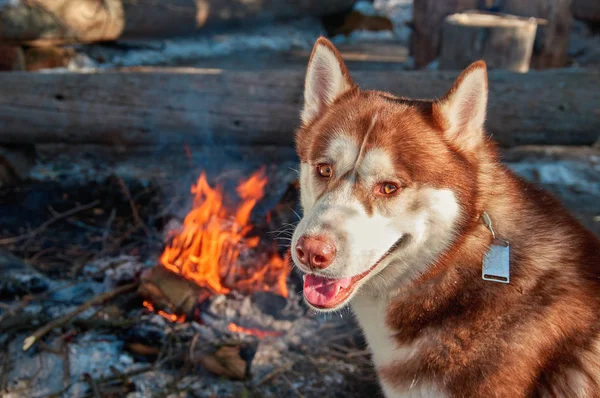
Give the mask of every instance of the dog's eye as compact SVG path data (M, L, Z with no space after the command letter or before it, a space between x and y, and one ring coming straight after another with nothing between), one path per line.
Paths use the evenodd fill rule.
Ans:
M329 178L332 176L333 172L333 170L331 166L327 164L321 164L317 166L317 171L320 176L325 178Z
M398 190L398 186L392 183L383 183L380 188L380 193L384 195L390 195L394 193Z

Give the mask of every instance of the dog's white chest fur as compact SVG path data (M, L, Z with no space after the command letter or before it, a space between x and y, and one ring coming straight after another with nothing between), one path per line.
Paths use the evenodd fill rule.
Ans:
M406 361L418 354L419 341L417 341L411 345L402 346L395 342L392 336L392 332L386 325L387 308L389 303L386 298L358 295L352 299L352 307L355 314L363 331L371 352L373 361L376 368ZM419 382L418 374L412 385L401 388L394 388L385 380L379 380L386 398L429 397L444 397L443 393L432 386Z
M387 365L394 359L394 353L396 346L391 336L392 332L385 324L388 302L377 297L358 295L352 300L352 307L356 315L364 334L372 354L373 360L376 367Z

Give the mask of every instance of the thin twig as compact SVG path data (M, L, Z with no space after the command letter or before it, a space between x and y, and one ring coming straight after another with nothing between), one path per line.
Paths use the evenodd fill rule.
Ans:
M192 363L196 363L195 352L195 347L200 337L200 333L195 333L193 337L190 345L189 354L189 358Z
M116 209L113 208L110 214L105 227L102 238L102 255L104 255L106 251L106 244L111 230L112 224L115 218L116 214Z
M90 386L92 390L93 394L95 398L101 398L102 396L99 387L94 379L89 373L84 373L83 378Z
M70 224L86 230L95 233L102 231L100 228L83 223L82 221L74 220L68 218L64 221ZM55 210L52 206L48 206L48 210L53 217L60 215L60 213Z
M40 350L43 351L53 354L57 356L61 356L62 352L61 353L60 349L55 348L41 341L39 343L40 347Z
M303 394L301 394L298 390L288 378L282 372L281 376L288 384L292 389L297 396L301 398L304 398Z
M134 201L128 188L121 176L117 176L117 179L123 193L128 200L136 226L142 228L148 237L149 239L152 235L152 234L148 227L144 223L140 216Z
M63 358L63 385L65 389L71 384L70 363L70 358L69 345L66 339L64 337L62 340L62 347L61 347Z
M38 227L26 234L8 238L0 239L0 245L6 245L15 243L32 238L42 232L54 223L79 212L87 210L96 206L101 202L96 200L92 202L84 205L78 206L62 213L58 213L56 216L45 222Z
M289 370L293 367L294 363L292 362L286 365L275 368L275 369L266 375L259 381L256 384L256 386L259 386L274 378L276 376L285 372Z
M147 367L140 368L129 372L123 373L117 376L113 376L105 378L101 378L96 381L96 384L103 384L121 379L122 377L126 378L142 374L152 370L154 370L155 366L145 366ZM43 398L56 398L61 397L77 382L72 382L67 386L58 392L50 393Z
M37 330L31 335L24 340L23 349L25 351L32 347L36 342L48 333L55 328L62 326L68 323L79 314L91 307L105 302L121 294L134 289L138 286L137 282L121 286L111 291L98 295L86 303L82 304L74 310L48 323Z
M93 259L93 254L89 253L87 253L82 256L74 260L71 269L71 278L75 280L83 269L89 262L92 257ZM59 258L58 255L57 258ZM67 260L69 259L64 259Z
M40 258L46 254L47 254L54 251L58 251L58 248L54 247L48 247L46 248L41 250L27 259L28 263L35 264L39 258Z
M91 319L79 319L74 321L74 325L79 327L83 327L89 329L124 329L129 328L133 326L139 322L135 319L118 319L114 320L97 318L93 318Z
M127 386L131 385L131 381L118 370L115 366L111 365L110 364L109 369L114 376L120 378L118 379L122 382L120 383L127 388Z
M127 378L142 374L148 372L152 370L154 370L154 366L149 365L149 366L144 367L124 373L120 373L117 375L106 377L100 378L97 382L101 384L103 384L114 381L124 378Z
M8 378L8 374L10 369L10 364L11 360L9 347L7 343L3 348L3 352L0 369L0 395L7 391Z

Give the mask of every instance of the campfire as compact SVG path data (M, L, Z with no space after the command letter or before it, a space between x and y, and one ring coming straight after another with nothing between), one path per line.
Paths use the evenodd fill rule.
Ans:
M261 236L256 234L255 227L251 222L251 214L258 201L264 197L267 180L264 168L262 168L240 183L235 190L235 198L226 198L223 186L211 187L207 180L206 174L202 173L195 184L190 188L193 199L192 208L185 217L181 226L168 232L167 244L159 260L161 267L195 285L191 289L197 296L196 303L188 298L186 307L178 306L176 298L169 298L172 294L158 278L152 278L160 293L158 301L156 296L157 288L143 289L148 300L144 301L144 306L173 322L183 322L193 309L213 295L235 292L246 295L261 291L270 292L283 297L288 297L287 279L291 270L288 258L281 256L274 244L261 241ZM235 332L267 336L273 333L256 329L247 329L231 323L228 329ZM181 283L180 288L190 288L190 283ZM164 270L156 270L152 273L164 274ZM156 309L155 302L161 302L160 309Z
M232 289L246 293L262 290L272 291L287 298L286 280L289 273L289 263L274 252L266 264L256 264L243 268L239 262L241 253L257 248L260 242L260 236L249 236L254 227L250 224L250 215L256 204L264 195L264 188L267 182L263 168L237 187L237 195L242 201L234 211L228 210L224 204L223 190L219 187L215 188L209 186L204 172L190 190L194 195L193 209L185 217L181 231L172 231L175 235L167 246L160 259L161 264L173 272L177 273L203 287L211 288L215 293L229 293Z
M302 304L300 275L293 273L284 249L277 247L272 232L297 221L298 191L295 160L265 162L263 157L249 165L246 161L228 163L226 170L208 165L186 185L170 180L158 186L113 176L95 185L56 185L56 203L49 203L50 221L40 220L32 224L41 226L31 232L3 236L6 242L13 242L15 252L40 244L33 259L41 264L61 261L62 252L73 252L84 258L80 267L67 268L52 279L23 264L0 285L15 300L0 303L0 340L13 339L5 356L13 364L7 380L35 380L29 390L57 396L123 395L133 390L140 392L194 389L202 397L243 395L246 389L268 392L263 396L281 396L291 392L297 383L308 381L304 388L312 395L330 394L332 386L345 391L349 382L358 387L358 374L374 381L358 330L344 314L333 317L318 317ZM30 202L39 194L33 189L15 193L15 203ZM4 264L18 264L18 259L10 257ZM0 370L9 368L0 358ZM10 385L10 390L19 391L20 385ZM249 170L245 176L232 170ZM87 235L80 241L83 227ZM83 246L91 241L95 246Z

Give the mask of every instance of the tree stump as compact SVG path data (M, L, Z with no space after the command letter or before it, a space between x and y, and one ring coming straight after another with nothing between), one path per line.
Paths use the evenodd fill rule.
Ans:
M537 28L537 21L533 18L529 19L500 14L470 12L454 14L446 18L443 26L441 52L439 60L440 69L460 70L480 59L485 60L490 69L505 69L517 72L528 72Z
M439 51L442 26L445 18L449 15L471 9L476 9L480 0L414 0L413 9L413 31L411 35L411 52L414 57L416 67L420 68L425 66L434 60L438 55Z
M600 1L596 0L573 0L571 6L571 10L574 17L578 19L590 22L599 23L600 21Z
M541 18L548 22L538 26L531 63L531 68L536 69L559 68L567 66L569 41L572 22L572 18L570 6L572 0L503 0L502 12L519 16ZM590 2L600 2L599 0L591 0Z
M531 63L531 68L538 69L565 67L567 60L570 30L572 21L570 6L571 0L414 0L413 13L413 32L411 36L411 52L414 56L416 68L424 67L436 58L439 54L442 25L444 18L451 14L473 10L478 10L500 12L523 17L533 17L547 20L546 24L538 26ZM595 7L599 0L581 0L582 2L591 4ZM584 12L592 13L586 8Z

